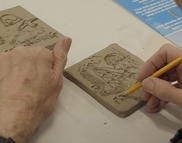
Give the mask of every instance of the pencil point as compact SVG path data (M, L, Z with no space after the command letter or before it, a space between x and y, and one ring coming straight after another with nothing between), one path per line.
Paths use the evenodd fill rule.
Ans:
M121 93L123 94L121 95L125 96L129 95L128 91L125 91Z

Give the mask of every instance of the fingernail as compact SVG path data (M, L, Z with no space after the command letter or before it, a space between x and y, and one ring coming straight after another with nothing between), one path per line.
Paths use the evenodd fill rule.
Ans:
M66 48L70 47L72 42L71 38L67 37L65 37L62 42L63 42L63 44Z
M64 37L63 42L63 44L66 44L68 40L69 42L70 40L70 38L68 37Z
M144 81L142 83L143 88L147 91L149 91L147 92L153 91L155 85L154 84L154 83L150 77L146 79L144 79Z
M66 37L62 38L60 40L61 45L64 45L66 40Z
M64 37L60 39L60 43L61 45L65 45L68 37Z

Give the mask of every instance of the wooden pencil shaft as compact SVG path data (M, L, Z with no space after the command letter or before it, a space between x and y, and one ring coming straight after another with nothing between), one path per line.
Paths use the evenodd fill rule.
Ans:
M159 77L160 76L169 70L176 66L182 62L182 56L179 56L179 57L168 64L151 75L153 77ZM139 82L137 83L133 86L128 89L126 95L128 95L134 92L140 88L142 87L142 86L141 82Z
M165 73L166 72L174 67L182 62L182 56L179 57L168 64L154 73L153 75L152 73L152 77L158 77Z
M137 82L136 84L127 90L127 94L130 94L134 92L138 89L142 87L142 86L141 82Z

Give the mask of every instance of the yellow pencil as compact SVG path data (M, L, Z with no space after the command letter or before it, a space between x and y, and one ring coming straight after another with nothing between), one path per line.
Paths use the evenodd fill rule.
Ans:
M166 72L182 62L182 55L180 56L168 64L157 71L150 76L154 77L158 77L165 73ZM133 86L128 89L125 93L122 94L125 96L126 96L136 91L137 90L142 87L142 86L141 82L136 83L134 86Z

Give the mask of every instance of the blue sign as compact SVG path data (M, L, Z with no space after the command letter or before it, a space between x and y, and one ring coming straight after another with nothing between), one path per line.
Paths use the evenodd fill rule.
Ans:
M182 30L182 13L180 9L179 9L174 1L175 0L113 0L117 3L125 8L129 11L136 16L145 23L154 29L162 35L165 36L167 36L180 30Z

